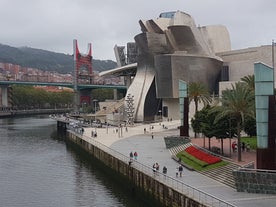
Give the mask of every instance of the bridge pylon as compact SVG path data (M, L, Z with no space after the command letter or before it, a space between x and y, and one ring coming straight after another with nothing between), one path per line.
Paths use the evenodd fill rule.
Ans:
M86 93L84 98L82 95L78 87L78 84L92 84L93 82L92 58L92 50L91 43L88 43L88 49L87 54L81 54L78 48L77 40L75 39L73 40L74 60L74 94L75 92L74 101L74 108L75 112L80 111L78 110L81 105L86 104L90 105L91 101L91 98L87 98L87 94Z

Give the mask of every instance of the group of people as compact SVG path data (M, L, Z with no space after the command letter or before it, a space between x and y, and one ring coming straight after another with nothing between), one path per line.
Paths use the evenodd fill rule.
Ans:
M241 149L244 153L245 149L246 151L250 151L250 145L245 143L246 142L242 142L241 145ZM232 147L232 151L235 152L237 149L238 148L237 145L236 141L234 141L231 146Z
M92 130L91 133L91 137L92 137L96 138L97 136L97 132Z
M159 167L160 167L158 163L157 162L153 164L153 171L154 175L159 172ZM167 167L165 166L163 166L162 172L166 177L167 171Z
M131 165L133 161L134 160L132 159L137 160L138 156L138 152L137 154L136 150L133 154L132 150L129 155L130 156L129 165Z
M160 167L158 163L157 162L153 164L153 171L154 173L159 172L159 167Z
M182 177L183 173L183 167L181 164L177 167L176 168L176 177ZM153 164L153 173L156 174L156 172L159 172L159 165L157 162ZM165 176L167 173L167 168L168 167L164 166L162 171Z
M130 159L129 161L129 165L131 165L133 161L133 160L137 160L138 156L138 153L135 151L133 154L132 150L129 155ZM183 167L181 164L177 167L176 168L176 177L182 177L183 173ZM152 167L154 175L158 173L159 173L160 165L159 166L158 162L155 162ZM166 177L167 171L167 167L165 166L163 166L162 172Z

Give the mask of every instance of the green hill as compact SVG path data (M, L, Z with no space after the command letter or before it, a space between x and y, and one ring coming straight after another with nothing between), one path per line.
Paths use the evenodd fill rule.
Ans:
M0 44L0 62L7 63L16 64L25 67L37 68L46 71L55 71L59 73L69 73L73 71L74 64L73 61L73 56L71 55L61 53L57 53L40 49L36 49L27 47L23 47L17 48L6 45ZM92 64L94 71L103 71L115 68L117 65L115 61L109 60L99 60L93 59Z

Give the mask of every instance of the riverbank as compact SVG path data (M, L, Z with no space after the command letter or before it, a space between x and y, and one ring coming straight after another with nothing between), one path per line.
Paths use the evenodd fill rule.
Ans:
M276 201L276 196L269 195L238 192L234 189L222 184L196 172L192 172L185 168L182 177L175 177L175 170L178 165L171 157L170 152L165 148L164 137L167 136L180 134L178 128L180 121L173 121L171 122L167 122L148 124L137 124L132 127L122 128L113 127L103 128L91 128L93 127L84 128L83 135L78 135L81 139L85 139L87 143L94 142L99 143L108 149L113 150L119 153L127 159L129 159L129 152L138 152L138 162L148 168L150 173L152 173L152 164L158 162L161 170L165 165L168 170L167 175L171 180L175 180L182 186L182 190L185 189L186 193L203 192L207 195L213 196L219 200L225 201L235 206L273 206ZM193 189L193 192L187 190L187 185L191 189ZM98 136L91 136L96 132Z
M23 110L16 110L4 111L0 111L0 118L8 118L15 117L36 115L43 114L58 114L65 113L69 113L74 109L68 108L64 108L60 109L41 109Z

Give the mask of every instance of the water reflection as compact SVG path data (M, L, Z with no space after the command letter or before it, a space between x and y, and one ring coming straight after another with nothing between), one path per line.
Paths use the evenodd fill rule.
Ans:
M128 191L129 188L125 188L114 181L114 175L107 175L99 163L98 163L81 150L68 143L64 137L56 132L56 122L44 116L35 116L37 117L12 119L0 119L0 185L1 191L0 196L1 206L10 207L22 206L35 207L64 206L68 207L79 206L127 206L125 207L151 206L135 199Z

